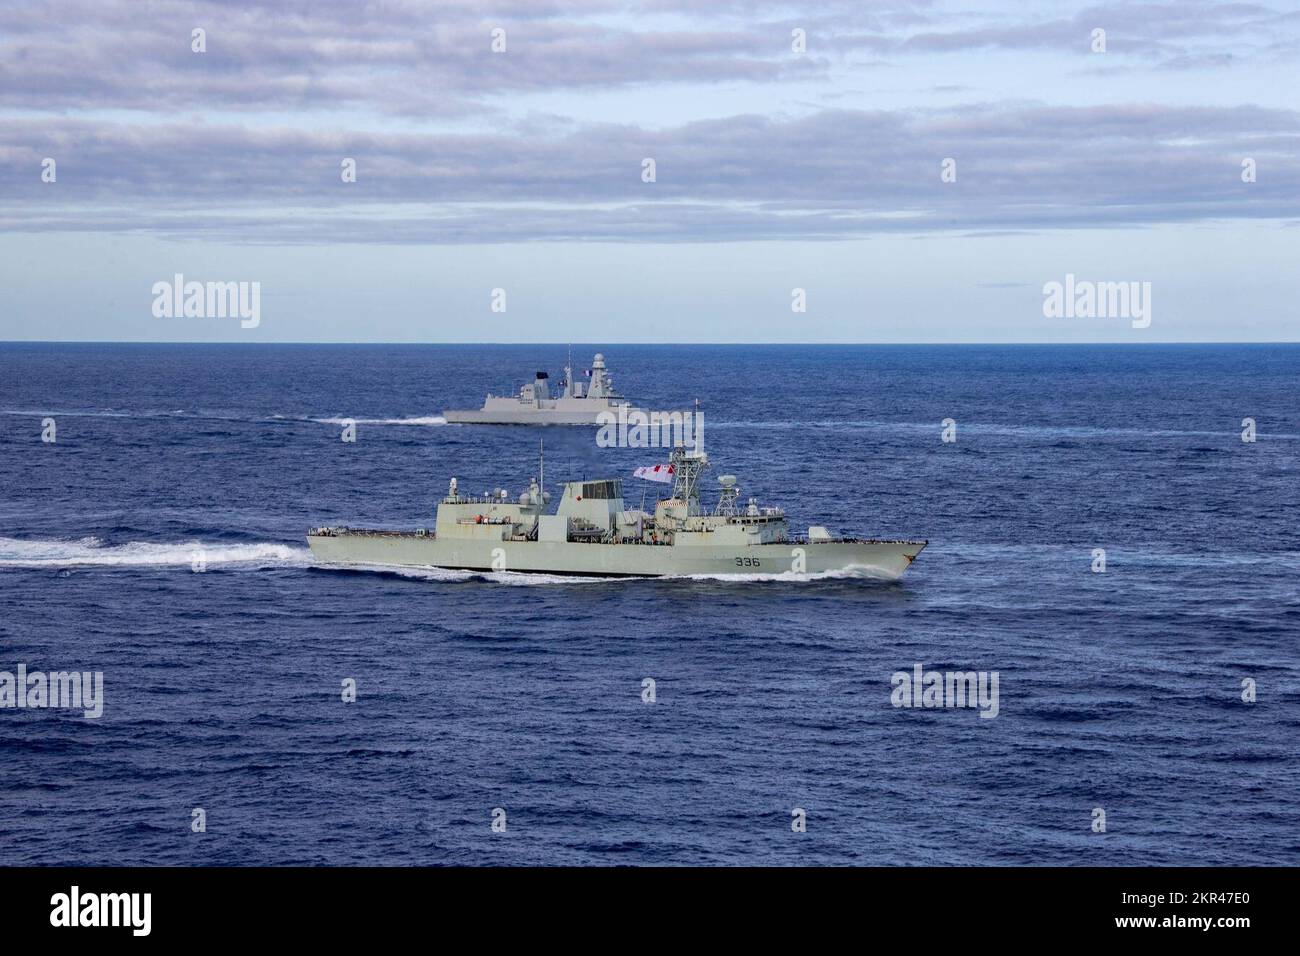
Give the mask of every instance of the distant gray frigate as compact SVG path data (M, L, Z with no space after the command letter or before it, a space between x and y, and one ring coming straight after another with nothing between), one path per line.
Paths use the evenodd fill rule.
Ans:
M474 410L447 410L442 415L448 423L572 425L596 425L602 412L618 416L620 406L626 406L626 413L643 410L634 408L615 388L606 367L603 354L596 353L589 371L590 382L585 385L575 381L571 365L565 367L565 378L560 391L552 396L548 373L538 371L533 382L522 386L516 396L496 396L489 393L482 408Z

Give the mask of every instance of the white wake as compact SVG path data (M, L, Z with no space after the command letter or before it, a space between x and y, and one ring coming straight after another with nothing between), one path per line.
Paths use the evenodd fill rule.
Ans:
M350 419L342 418L334 418L312 419L312 421L323 424L342 426L352 423L359 425L402 426L440 426L448 424L443 416L421 416L402 418L375 419L357 418Z
M0 568L135 567L181 568L192 569L201 559L203 569L226 565L256 568L307 568L315 565L308 547L267 542L247 543L205 543L196 539L186 542L132 542L108 547L93 535L76 540L20 539L0 536ZM458 582L478 580L515 588L555 585L606 585L637 581L713 581L724 583L778 582L801 583L840 579L892 580L891 576L874 568L856 567L811 574L785 573L730 573L624 577L608 577L536 572L503 571L497 572L365 564L334 564L316 565L322 568L385 573L404 578L437 582Z
M86 537L75 541L59 540L29 540L0 537L0 567L66 567L70 566L149 567L192 567L200 558L204 567L232 564L263 566L308 566L311 554L307 548L273 543L214 544L197 541L170 543L134 542L107 547L96 537Z
M457 570L440 568L366 564L332 564L320 566L335 569L386 573L405 578L438 582L459 582L478 580L509 586L531 586L591 584L615 585L628 582L661 581L711 581L742 584L760 582L803 583L833 580L895 580L894 576L879 569L861 566L809 574L790 572L764 574L759 573L674 574L655 576L610 576L570 575L540 572L505 571L499 572Z

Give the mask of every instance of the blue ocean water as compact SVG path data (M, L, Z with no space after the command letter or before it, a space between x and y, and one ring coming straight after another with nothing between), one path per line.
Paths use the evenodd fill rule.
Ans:
M784 506L798 528L821 522L840 533L931 541L902 581L716 579L618 580L313 569L302 535L310 525L427 526L451 475L469 489L526 486L544 436L548 478L619 476L660 459L651 451L597 449L593 430L447 426L436 416L563 365L562 346L0 345L0 670L102 670L105 713L0 709L0 864L1294 864L1300 861L1297 646L1300 635L1300 346L836 347L611 346L603 349L623 392L655 408L702 402L714 471L739 474L743 495ZM891 674L924 668L999 672L999 715L891 707ZM359 421L355 444L340 442L342 418ZM792 808L807 810L807 833L792 832ZM957 421L957 442L940 441L942 419ZM1092 573L1093 548L1107 550L1106 573ZM1241 441L1244 417L1257 421L1258 441ZM356 680L357 702L341 702L343 679ZM56 419L57 442L40 440L45 417ZM190 832L196 807L206 810L206 833ZM493 808L506 810L506 832L491 830ZM1256 681L1257 702L1242 702L1243 679ZM656 680L657 701L641 701L645 677ZM194 573L190 555L201 545L208 569ZM1105 810L1106 833L1093 832L1094 807Z

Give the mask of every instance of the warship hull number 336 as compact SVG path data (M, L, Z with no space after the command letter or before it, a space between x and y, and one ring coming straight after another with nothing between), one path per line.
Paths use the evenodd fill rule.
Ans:
M551 496L543 490L544 472L514 501L502 489L483 496L461 495L455 478L438 507L434 530L390 531L335 527L311 529L307 539L315 560L323 564L438 568L487 572L500 571L584 576L641 577L696 575L807 575L843 571L870 577L898 578L927 544L922 540L882 540L832 537L824 526L811 526L806 535L793 534L781 508L739 505L735 476L721 475L717 507L707 512L701 504L699 484L709 459L701 450L673 450L667 470L673 485L672 497L658 501L653 512L625 507L621 480L567 481L555 514L546 513Z

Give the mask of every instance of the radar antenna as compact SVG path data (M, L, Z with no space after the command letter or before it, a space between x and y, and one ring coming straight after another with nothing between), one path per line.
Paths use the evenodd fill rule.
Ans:
M670 464L673 469L674 482L673 497L686 502L688 516L700 515L704 513L701 507L698 486L700 476L709 464L707 456L701 451L688 451L679 444L670 454Z
M738 499L739 489L736 484L737 478L733 475L723 475L718 478L721 489L718 503L713 515L731 517L737 514L736 504Z

